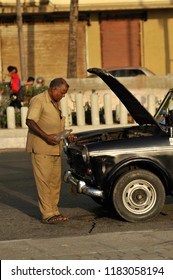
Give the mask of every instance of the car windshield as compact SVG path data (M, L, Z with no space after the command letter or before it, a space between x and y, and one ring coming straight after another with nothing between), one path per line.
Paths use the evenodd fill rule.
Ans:
M163 125L169 126L173 126L173 89L171 89L166 96L162 102L158 110L154 116L157 122Z

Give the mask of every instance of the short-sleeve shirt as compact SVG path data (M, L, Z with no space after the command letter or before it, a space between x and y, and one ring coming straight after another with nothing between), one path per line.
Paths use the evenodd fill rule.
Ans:
M11 76L12 82L11 80L11 85L12 91L13 93L17 93L20 87L20 79L18 74L17 73L13 73Z
M64 130L65 118L61 116L61 111L59 108L58 103L54 104L51 99L47 90L44 92L39 94L35 96L31 99L30 104L28 110L27 119L30 119L36 122L37 124L45 133L50 134L56 134ZM29 129L28 131L26 148L27 152L40 153L40 154L53 155L59 155L61 151L60 144L55 145L51 145L46 142L45 140L38 136L32 131Z

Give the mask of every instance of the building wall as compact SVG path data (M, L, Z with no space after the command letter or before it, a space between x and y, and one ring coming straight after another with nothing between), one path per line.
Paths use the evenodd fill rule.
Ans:
M99 15L95 14L90 17L90 21L88 25L86 27L86 41L87 59L87 68L98 67L98 68L102 67L101 54L101 47L100 30L100 26L98 16Z
M55 11L50 13L46 12L42 16L41 20L35 21L35 15L31 14L33 21L29 22L30 18L29 16L23 25L25 50L26 56L27 76L31 75L36 77L42 75L48 80L56 76L62 76L66 77L67 67L68 43L68 34L69 22L68 13L65 14L61 12ZM126 17L136 11L117 10L116 5L116 11L108 9L110 2L104 2L106 8L101 5L99 11L93 11L93 5L90 6L88 12L80 13L80 17L78 26L78 78L86 77L87 73L87 68L94 67L112 67L121 66L121 58L116 65L111 59L113 54L117 54L116 30L117 26L115 21L127 20ZM147 3L153 3L152 9L146 10L146 20L138 17L137 19L140 27L135 37L140 39L139 45L129 44L128 52L130 51L133 58L132 62L148 68L158 75L164 75L173 71L173 9L154 9L154 5L158 5L158 1L136 1L132 1L139 4L143 3L143 9ZM0 14L0 73L1 71L0 81L4 78L7 66L11 64L17 66L20 72L18 37L15 15L9 20L10 14L8 14L8 20L5 22L5 15ZM108 16L108 21L112 22L110 31L113 36L103 37L102 23L105 20L106 31L105 36L109 35L109 24L106 23ZM120 48L123 50L122 45L126 46L126 40L121 37L122 41ZM111 44L114 43L112 48L107 50L109 43L109 39ZM116 1L117 5L123 2L123 6L126 1ZM121 52L120 58L127 57ZM137 60L134 60L136 51L136 56L140 55ZM110 14L118 18L109 18ZM168 4L169 1L159 1L159 3L163 2ZM99 14L104 14L105 17L101 18ZM57 6L59 1L54 1ZM108 57L106 57L106 52L109 52ZM123 52L127 52L126 47ZM117 62L117 58L114 58L115 62ZM101 0L96 3L103 2Z
M141 66L140 51L140 36L139 23L139 19L115 19L113 20L102 20L100 26L101 24L101 42L102 60L102 64L103 68L109 69L118 67L127 66Z
M149 69L158 75L165 75L173 72L173 9L168 10L166 9L152 10L148 10L146 20L142 19L137 20L140 22L139 29L133 27L132 34L128 31L129 27L120 32L122 23L124 20L123 26L125 26L125 22L132 24L134 20L128 21L128 19L118 20L117 19L111 20L100 20L100 33L101 39L100 41L101 47L96 50L92 49L92 57L88 57L91 62L93 57L96 65L100 63L100 60L96 61L98 55L98 51L101 52L101 67L108 68L126 66L142 66ZM128 45L127 41L130 37L131 42ZM133 36L134 30L139 33Z
M60 76L66 77L67 73L68 42L68 38L69 22L52 22L29 24L23 24L23 29L26 63L27 72L27 76L35 76L33 77L44 76L48 80L55 77ZM15 65L19 70L20 75L19 47L18 46L18 32L16 24L6 24L0 26L1 30L0 37L1 35L1 50L2 72L2 80L6 74L8 65ZM84 21L80 21L78 27L78 49L77 72L79 78L86 76L86 35L85 28L86 24Z
M90 10L97 9L106 9L104 8L110 9L114 8L119 10L125 8L132 8L130 9L136 8L140 9L141 8L151 8L164 7L168 7L173 6L172 0L119 0L79 0L79 6L80 10L89 8ZM46 0L21 0L21 3L25 3L25 5L31 4L35 6L43 5L48 6L58 6L60 10L61 9L69 9L70 3L71 0L50 0L52 1ZM3 4L8 4L14 5L16 4L16 0L1 0L2 5Z
M142 22L142 41L143 49L142 56L143 66L147 67L157 74L160 75L164 75L173 72L173 10L168 11L168 10L153 10L148 12L148 17L147 21Z

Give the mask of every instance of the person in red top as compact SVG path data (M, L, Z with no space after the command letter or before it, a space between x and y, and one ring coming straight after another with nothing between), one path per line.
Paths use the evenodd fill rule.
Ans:
M17 72L18 72L17 68L14 66L9 66L7 67L8 73L8 74L11 78L10 86L11 90L11 101L10 106L16 107L20 109L21 107L21 105L19 101L18 103L17 94L18 93L20 86L20 78Z
M17 93L20 87L20 78L17 72L18 72L17 68L14 66L8 66L7 69L9 74L8 74L11 78L11 87L12 93Z

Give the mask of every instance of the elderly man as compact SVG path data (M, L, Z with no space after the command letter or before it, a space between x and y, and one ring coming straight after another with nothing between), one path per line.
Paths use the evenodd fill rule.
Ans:
M61 140L57 140L57 135L63 131L65 123L64 118L61 113L59 101L64 97L68 90L69 86L63 78L57 78L51 81L49 89L33 97L30 102L26 123L29 128L28 133L26 150L31 153L31 158L33 169L38 195L38 200L39 208L42 216L41 223L51 224L55 224L61 221L68 221L67 217L60 214L58 204L60 195L61 185Z

